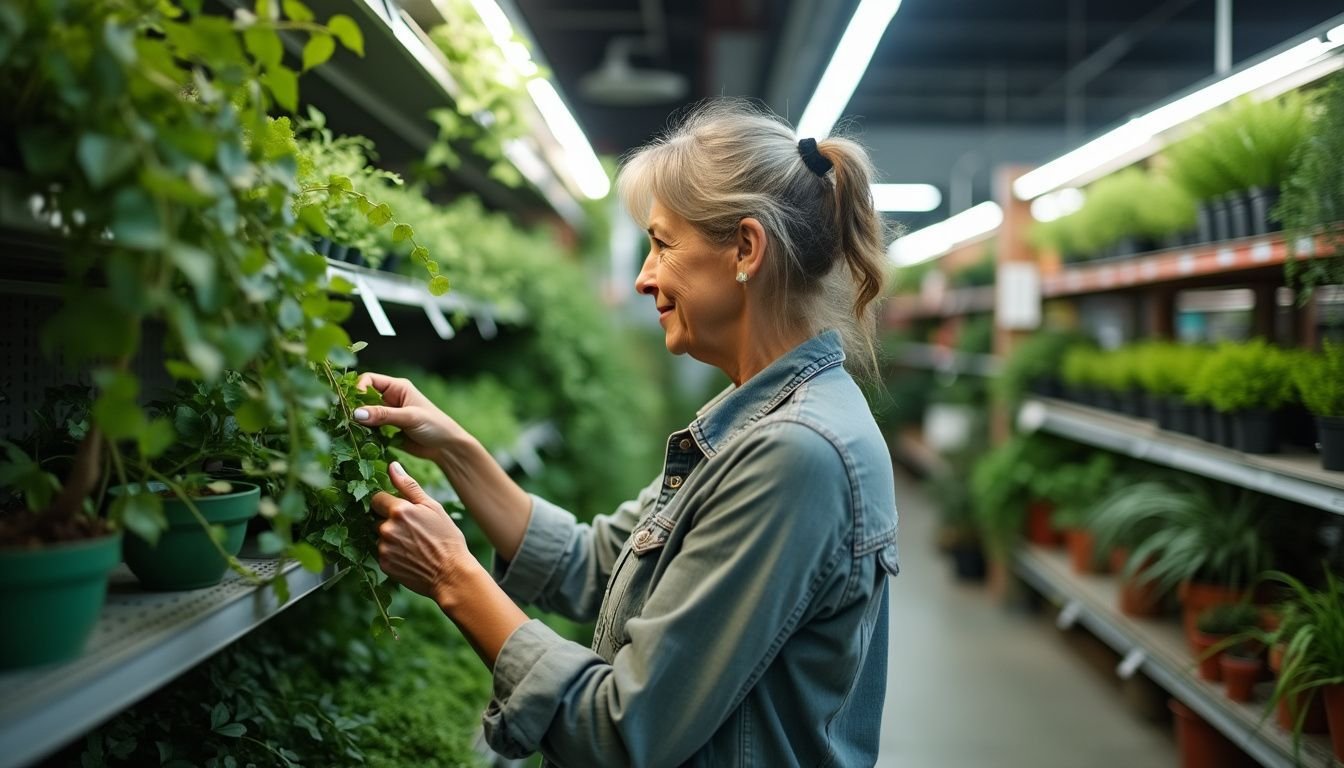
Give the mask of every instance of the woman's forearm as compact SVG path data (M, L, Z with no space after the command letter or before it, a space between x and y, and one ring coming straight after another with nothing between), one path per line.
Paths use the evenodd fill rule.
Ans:
M530 520L532 502L530 496L508 476L486 449L474 438L466 436L459 442L442 450L436 462L460 497L463 504L487 537L498 554L506 560L513 560L520 546Z

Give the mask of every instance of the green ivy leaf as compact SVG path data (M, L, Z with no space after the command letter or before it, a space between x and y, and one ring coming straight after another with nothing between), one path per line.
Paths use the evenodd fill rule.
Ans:
M278 34L271 28L253 25L244 31L244 45L250 55L266 70L270 70L281 65L283 58L283 46Z
M357 341L350 345L349 349L353 353L357 353L368 347L368 343L364 341Z
M135 402L103 395L96 400L91 411L96 422L103 430L109 439L116 440L138 439L147 424L145 413Z
M230 713L226 704L222 702L217 702L211 711L211 728L216 729L228 722L230 718Z
M302 306L291 297L286 296L280 303L277 319L280 328L287 331L297 328L303 323L305 315Z
M307 357L310 362L317 363L324 362L333 351L338 350L343 351L350 345L350 340L347 334L341 327L331 324L325 324L314 329L308 334L307 343Z
M277 555L285 550L285 542L279 535L272 531L265 531L257 535L257 544L259 549L263 554L270 555Z
M290 597L290 593L288 584L285 578L281 575L272 579L271 584L272 590L279 604L283 605L289 601Z
M236 738L243 736L247 731L246 726L241 723L230 723L213 730L221 736Z
M177 380L199 380L203 378L202 372L193 365L183 360L171 359L164 360L165 369L171 377Z
M353 19L343 14L335 14L328 19L327 26L331 33L337 37L344 47L362 57L364 53L363 37L360 29Z
M429 289L432 294L436 296L440 296L446 293L450 290L451 286L450 280L446 277L441 275L435 275L429 282Z
M123 492L114 498L110 512L111 519L151 545L155 545L161 534L167 527L167 520L163 512L162 500L158 495L142 493L135 494Z
M201 249L194 246L179 242L173 242L168 249L168 253L174 264L197 290L208 290L214 287L215 275L215 261L210 254Z
M288 111L293 112L297 110L298 102L298 85L297 76L294 71L282 66L278 66L270 69L262 76L261 80L271 92L277 104L282 108Z
M312 573L319 573L323 570L324 562L322 555L316 548L304 542L296 542L290 550L290 555L306 570Z
M393 217L393 213L389 205L385 203L380 203L366 213L367 220L372 225L376 227L382 226L391 221Z
M141 432L138 438L138 446L141 454L150 459L158 458L173 444L177 437L172 424L165 419L154 419L149 422Z
M125 187L118 192L113 201L113 217L110 228L118 244L131 248L148 249L156 249L164 246L164 234L161 227L156 205L144 192L137 188Z
M245 432L254 433L262 431L270 424L271 414L264 401L256 400L249 400L240 407L234 414L240 429Z
M103 40L107 49L120 64L127 67L134 66L137 58L135 46L135 30L132 26L108 22L103 28Z
M301 207L297 212L297 219L306 226L310 232L326 237L331 237L331 229L322 210L321 206L315 204Z
M302 22L309 22L313 20L314 16L307 6L297 0L283 0L283 7L285 15L292 20Z
M345 278L339 275L334 275L330 280L328 284L328 288L331 292L344 295L352 294L355 288L354 284Z
M328 186L336 190L348 192L353 191L354 187L353 183L348 176L340 175L331 175L328 180Z
M398 223L394 228L392 238L393 242L397 243L412 239L414 236L414 231L411 225L404 223Z
M423 246L416 246L412 251L410 255L412 259L422 264L422 265L429 260L430 253L427 247Z
M302 53L303 65L303 70L307 71L323 64L330 59L335 50L335 42L329 34L314 33L305 45Z

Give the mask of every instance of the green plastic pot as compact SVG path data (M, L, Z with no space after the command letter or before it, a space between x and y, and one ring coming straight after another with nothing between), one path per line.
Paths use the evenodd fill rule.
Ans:
M55 544L34 549L0 548L0 609L6 628L0 635L0 670L67 661L79 656L101 613L106 596L108 575L121 560L121 532L101 537Z
M127 536L125 544L125 561L145 589L160 591L176 591L203 588L219 583L228 569L228 563L211 541L209 533L181 500L175 497L165 497L162 504L168 525L155 545L135 536ZM193 502L208 524L222 526L226 535L220 546L231 555L237 555L243 543L247 522L259 512L260 488L252 483L229 481L235 489L233 493L195 498ZM158 494L167 488L162 483L148 483L150 490ZM121 493L121 487L110 492Z

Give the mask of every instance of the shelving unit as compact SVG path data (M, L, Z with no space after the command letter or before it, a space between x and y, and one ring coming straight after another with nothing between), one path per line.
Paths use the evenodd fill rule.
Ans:
M1018 413L1018 425L1025 432L1042 431L1135 458L1195 474L1344 515L1344 473L1322 470L1315 455L1251 455L1210 444L1192 437L1159 430L1150 422L1054 399L1034 398L1025 402Z
M1118 612L1118 587L1113 578L1072 573L1065 554L1029 546L1016 552L1013 565L1020 577L1048 599L1062 606L1059 623L1065 627L1077 621L1123 657L1118 673L1126 677L1140 671L1192 709L1266 768L1295 768L1292 736L1265 714L1266 686L1258 687L1256 701L1244 705L1229 700L1220 686L1198 678L1180 624L1168 621L1135 619ZM1334 765L1327 738L1303 736L1300 765L1311 767Z
M278 571L290 588L290 600L281 606L268 586L253 586L231 571L216 587L182 592L145 592L123 563L112 573L107 601L84 655L68 664L0 673L0 755L0 768L23 766L38 760L199 663L314 591L331 577L331 573L312 574L291 561L281 568L278 561L243 559L243 563L267 579Z
M896 296L887 300L884 310L884 319L889 325L917 319L942 318L993 311L995 300L994 286L977 286L975 287L951 289L944 293L940 300L931 302L926 300L921 296Z
M328 259L328 275L343 277L355 286L354 294L359 298L378 332L386 337L396 335L396 331L381 306L383 302L423 309L435 333L440 339L448 340L454 337L455 332L445 313L468 315L474 319L483 338L489 339L497 335L497 323L516 324L526 322L528 315L521 305L504 306L473 298L454 291L440 296L432 295L424 281L335 261Z
M960 374L965 373L983 377L991 377L996 376L1003 362L995 356L979 354L969 354L944 346L909 342L902 344L893 361L907 367L936 370Z

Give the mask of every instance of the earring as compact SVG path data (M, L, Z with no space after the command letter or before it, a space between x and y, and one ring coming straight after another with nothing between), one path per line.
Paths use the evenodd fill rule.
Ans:
M749 279L748 274L744 271L739 271L736 276L736 281L744 285Z

